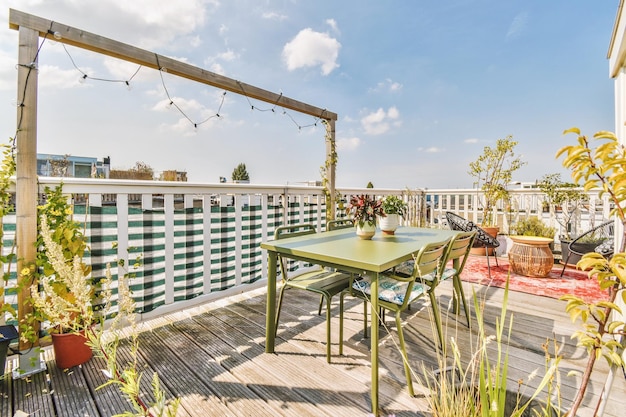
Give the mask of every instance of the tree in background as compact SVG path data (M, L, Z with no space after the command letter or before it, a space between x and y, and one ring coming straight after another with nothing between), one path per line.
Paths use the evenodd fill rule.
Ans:
M374 186L372 182L371 181L367 184L366 188L370 189L374 188Z
M233 170L231 178L234 181L249 181L249 175L247 171L245 163L241 163Z
M124 179L147 180L153 180L155 176L154 175L154 169L150 166L144 162L138 161L135 166L127 170L111 170L109 177L112 179Z

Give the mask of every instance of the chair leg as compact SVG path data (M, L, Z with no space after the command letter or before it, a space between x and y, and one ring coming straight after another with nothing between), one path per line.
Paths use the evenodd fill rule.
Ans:
M326 339L326 350L327 362L331 364L331 297L327 296L323 296L326 300L326 334L327 332Z
M344 292L343 292L341 293L340 294L340 302L339 323L339 355L343 355L343 339L344 331L343 327L344 311Z
M279 293L279 297L278 301L277 308L275 323L275 338L277 334L279 321L282 304L284 292L287 286L283 285Z
M324 301L324 296L320 296L320 302L318 311L318 315L321 315L321 313Z
M395 316L396 318L396 324L398 332L399 339L401 351L407 384L408 391L410 396L413 397L415 396L413 387L412 382L411 372L408 361L408 357L406 353L406 349L401 322L400 312L398 311Z
M444 348L444 341L442 327L441 316L440 312L433 288L428 293L430 298L431 306L438 334L439 342L440 347Z
M571 255L571 252L569 252L567 257L563 265L563 268L560 275L562 277L566 268L568 262Z
M491 279L490 266L489 260L489 256L488 249L489 249L486 245L485 247L485 254L487 259L488 273L489 279Z
M465 314L468 328L470 326L470 322L469 309L465 298L461 280L459 275L455 275L453 278L453 284L457 299L457 303L456 314L459 315L459 308L458 303L462 302Z
M363 304L364 306L364 338L368 338L368 321L367 317L368 311L368 306L366 301L365 300Z

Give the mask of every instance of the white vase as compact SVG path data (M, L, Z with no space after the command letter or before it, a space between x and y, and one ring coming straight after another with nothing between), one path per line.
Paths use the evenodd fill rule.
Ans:
M376 229L376 224L371 225L367 222L365 222L362 227L358 224L357 223L356 229L356 233L359 238L366 240L370 240L375 235Z
M398 227L400 223L400 216L396 213L388 214L384 217L379 217L378 221L380 228L384 234L393 235Z

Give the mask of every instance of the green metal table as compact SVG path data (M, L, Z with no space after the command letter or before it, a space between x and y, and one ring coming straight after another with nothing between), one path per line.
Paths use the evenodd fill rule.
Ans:
M377 281L379 274L412 258L412 254L418 251L426 244L443 240L456 235L457 231L437 229L406 227L400 227L394 235L384 235L379 230L372 240L362 240L357 237L354 229L344 229L262 243L261 247L268 251L268 284L266 314L266 353L273 353L275 348L276 287L277 277L277 254L285 254L290 258L361 274L368 273ZM378 363L379 325L378 320L371 320L371 373L372 378L371 391L372 412L377 415L378 410ZM378 285L371 285L371 305L372 317L375 317L378 310Z

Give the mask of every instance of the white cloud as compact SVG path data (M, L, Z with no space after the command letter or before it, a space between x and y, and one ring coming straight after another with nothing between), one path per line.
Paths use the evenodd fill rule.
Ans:
M235 52L229 49L228 51L218 54L217 58L226 61L231 61L235 60L238 56Z
M401 83L393 81L393 80L388 78L383 81L378 83L374 88L370 89L370 91L375 92L387 92L396 93L402 90L403 86Z
M527 25L529 16L527 12L522 12L516 15L509 27L506 37L507 40L512 39L518 38L524 31Z
M473 144L478 143L479 141L479 139L475 138L469 138L464 140L464 143Z
M335 33L339 33L339 31L337 23L334 19L328 19L326 20L326 24L328 24Z
M440 153L445 151L445 149L436 147L435 146L431 146L431 147L424 148L422 147L418 148L418 151L428 153Z
M287 19L289 17L288 16L274 12L265 12L262 14L262 18L270 20L282 21Z
M341 45L336 39L332 38L326 33L316 32L309 28L302 30L289 42L283 47L283 58L290 72L299 68L316 66L320 64L323 75L329 75L335 68L339 67L337 60Z
M338 150L351 151L356 149L361 145L361 141L360 138L356 137L352 137L350 138L344 138L338 139L336 144Z
M382 108L380 108L376 111L367 115L361 119L361 124L366 134L373 135L379 135L388 132L392 126L397 126L401 124L399 110L395 107L391 107L386 111Z

